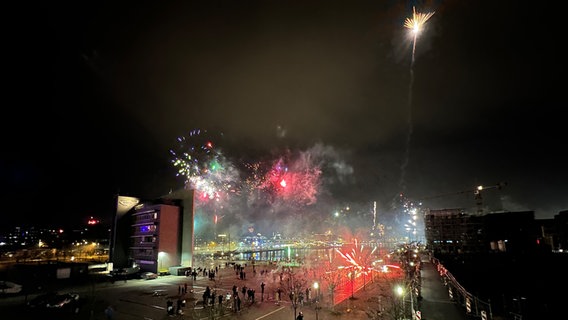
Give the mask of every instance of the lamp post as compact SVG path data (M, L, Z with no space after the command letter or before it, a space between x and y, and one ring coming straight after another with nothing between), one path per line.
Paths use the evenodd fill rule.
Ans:
M409 294L411 310L411 319L414 320L414 313L415 315L413 300L413 295L412 293L414 289L413 283L412 281L410 286L409 293Z
M314 282L313 286L316 293L316 297L315 300L316 304L315 308L316 320L318 320L319 302L319 284L318 282Z
M406 290L400 285L395 288L396 292L397 295L401 297L402 303L402 315L404 319L405 317L405 300ZM414 309L412 293L412 285L410 285L410 287L408 291L410 300L411 315L411 319L414 320Z
M401 285L397 286L396 285L395 292L401 299L401 303L402 307L401 308L401 312L398 312L397 320L403 317L400 317L400 314L404 315L404 311L405 307L404 302L404 290Z
M319 284L316 280L316 283L315 281L313 285L315 292L316 296L315 298L316 302L319 301Z

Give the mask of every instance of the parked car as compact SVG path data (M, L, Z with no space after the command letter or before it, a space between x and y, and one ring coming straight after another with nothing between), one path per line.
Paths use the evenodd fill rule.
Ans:
M47 292L49 293L45 293L38 295L32 299L27 302L27 306L30 308L46 308L49 302L50 301L56 297L57 293L55 292Z
M144 272L140 274L140 278L143 279L147 280L156 279L158 278L158 275L156 273L150 272Z
M27 304L28 307L34 309L59 309L70 308L74 310L77 308L80 295L76 293L65 293L49 292L47 293L41 294L30 300Z
M19 284L9 281L0 281L0 293L3 294L16 294L21 292L23 287Z
M62 294L57 294L50 300L46 306L48 308L63 308L70 307L74 308L74 306L79 300L79 294L75 293L66 293Z

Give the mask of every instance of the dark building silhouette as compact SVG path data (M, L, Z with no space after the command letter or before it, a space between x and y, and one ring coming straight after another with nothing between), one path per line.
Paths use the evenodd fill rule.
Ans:
M535 252L538 248L538 227L535 220L533 211L525 211L521 212L503 212L487 214L480 217L482 225L481 233L485 242L489 242L491 252L494 251L508 252L514 254L521 254Z
M478 215L467 214L463 209L443 209L439 210L428 210L425 216L425 226L426 242L431 251L435 254L462 254L485 253L496 251L514 253L522 253L537 250L539 245L539 224L534 220L534 211L514 212L501 212Z
M543 237L551 239L550 245L554 251L559 252L568 252L568 210L564 210L555 215L552 223L553 227L552 227L550 232L543 231Z
M466 214L463 209L445 209L441 210L429 210L425 215L425 229L427 245L437 260L449 271L459 284L451 284L460 288L470 296L490 304L494 315L514 319L535 319L554 318L561 314L565 295L556 293L568 287L568 279L565 275L568 262L568 254L562 249L566 242L568 211L562 211L552 219L535 220L533 211L511 212L497 212L479 215Z

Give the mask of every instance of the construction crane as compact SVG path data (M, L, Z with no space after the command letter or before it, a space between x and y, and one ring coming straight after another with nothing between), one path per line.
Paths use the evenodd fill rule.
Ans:
M418 199L419 201L443 197L456 195L463 194L473 194L476 202L477 210L478 215L483 213L483 207L482 209L483 202L482 195L482 191L492 189L496 189L500 190L508 184L505 182L501 182L494 185L484 186L480 185L475 188L456 192L441 194L436 195Z
M499 190L508 184L505 182L503 182L498 184L490 186L481 186L481 185L476 188L474 192L474 197L476 201L477 209L477 214L481 214L483 213L482 202L482 198L481 191L496 188Z

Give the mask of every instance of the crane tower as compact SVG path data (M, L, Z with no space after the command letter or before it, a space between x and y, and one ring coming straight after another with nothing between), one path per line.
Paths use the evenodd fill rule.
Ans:
M441 194L433 196L422 198L418 200L424 200L443 197L462 194L473 194L476 202L477 211L478 215L483 213L483 202L482 191L492 189L496 189L500 190L508 184L505 182L501 182L494 185L484 186L480 185L474 189L470 189L456 192Z

